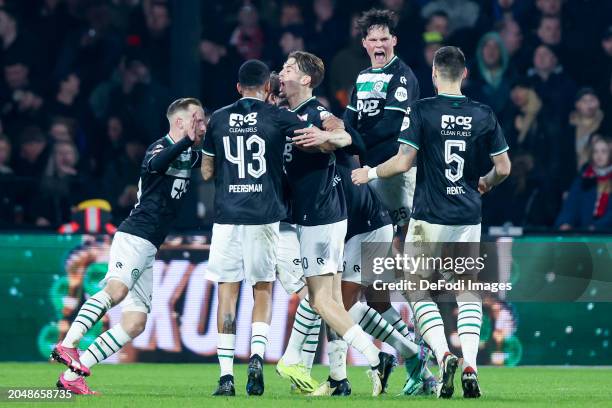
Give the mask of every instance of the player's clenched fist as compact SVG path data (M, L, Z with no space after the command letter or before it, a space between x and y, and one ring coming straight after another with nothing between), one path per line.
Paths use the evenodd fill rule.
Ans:
M480 177L478 185L478 190L480 193L482 195L490 191L491 190L491 186L488 185L485 178L484 177Z
M369 176L368 175L370 168L369 166L364 166L364 167L352 170L351 177L352 180L355 185L367 184L369 180Z

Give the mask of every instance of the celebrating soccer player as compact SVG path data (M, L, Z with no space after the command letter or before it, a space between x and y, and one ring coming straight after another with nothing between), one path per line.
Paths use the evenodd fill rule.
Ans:
M183 98L175 101L168 107L167 116L170 126L169 133L149 146L142 164L137 203L127 219L120 225L111 245L107 273L104 279L105 287L84 303L62 342L54 346L52 358L68 366L68 370L60 375L57 386L77 394L95 394L86 383L83 377L89 375L92 366L106 359L143 331L151 308L153 281L153 265L157 250L164 240L179 212L181 201L188 189L192 168L200 166L201 152L191 148L195 144L199 144L206 129L201 102L194 98ZM121 322L99 336L80 358L77 348L79 342L83 337L108 310L123 301Z
M508 148L500 126L491 108L468 98L461 93L461 83L466 78L465 58L461 50L455 47L447 46L438 50L434 56L432 77L437 91L437 97L423 99L414 104L404 121L399 139L401 146L396 155L377 167L366 167L352 171L352 179L358 185L375 179L392 177L411 169L416 156L418 164L414 209L410 222L406 246L413 242L480 242L481 195L503 181L510 173L510 162L507 152ZM407 293L419 329L425 341L432 347L441 369L439 397L450 398L454 392L453 379L459 361L449 350L439 309L427 292L418 290ZM482 302L477 295L468 291L457 292L458 314L457 326L464 360L462 379L464 397L475 398L480 396L476 362L482 318ZM479 177L480 157L487 153L495 165L485 176ZM476 277L455 272L454 279L468 281Z
M338 272L342 270L344 243L347 226L346 205L342 188L335 179L335 157L330 151L349 145L351 141L350 135L341 130L328 137L315 126L300 131L301 135L294 138L294 142L300 148L291 150L292 158L285 162L291 193L291 205L294 219L297 225L302 265L307 282L310 302L314 309L329 326L348 343L366 356L372 369L368 372L373 385L372 394L376 396L384 391L388 377L395 363L394 356L379 351L359 325L354 322L343 306L340 288L340 276ZM320 127L323 120L331 114L311 93L323 81L324 69L323 60L312 54L301 51L290 54L280 73L281 91L287 99L291 110L304 120ZM277 366L277 371L306 391L310 391L312 382L309 373L302 369L300 355L291 340L287 351ZM310 149L318 145L322 152L310 154L303 152L304 148Z
M354 137L356 143L362 143L360 155L361 163L373 167L384 162L395 154L398 148L397 138L404 117L410 106L419 96L419 88L417 80L411 69L395 54L395 47L398 40L395 34L397 21L394 13L388 10L379 10L373 9L364 13L357 22L361 32L362 44L369 56L372 66L358 75L349 104L345 113L345 122L352 136L356 134L361 137ZM393 177L373 181L370 185L391 215L393 223L400 226L406 226L410 217L416 172L416 167L409 172L398 174Z

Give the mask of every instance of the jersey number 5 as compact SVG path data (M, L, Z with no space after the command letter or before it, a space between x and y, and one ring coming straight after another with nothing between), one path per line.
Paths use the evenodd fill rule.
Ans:
M463 174L465 160L458 154L453 152L453 148L458 148L458 152L464 152L466 149L466 142L462 140L445 140L445 161L447 165L451 165L452 163L456 163L456 169L453 169L454 166L445 170L445 174L446 178L452 182L456 182L462 178Z
M234 157L231 153L230 142L230 137L228 136L223 137L225 158L231 163L238 165L238 177L242 180L246 176L245 172L248 172L249 175L255 178L259 178L266 173L265 146L265 141L256 135L251 135L244 144L244 136L236 136L236 154ZM247 150L252 151L252 156L253 162L258 162L255 167L252 162L245 166L245 146Z

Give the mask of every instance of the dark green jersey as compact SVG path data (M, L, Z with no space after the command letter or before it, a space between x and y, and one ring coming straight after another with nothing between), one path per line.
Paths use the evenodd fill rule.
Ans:
M442 95L431 98L422 99L414 103L405 118L398 141L418 149L417 162L417 177L412 218L436 224L449 225L473 225L481 222L481 196L478 189L482 157L493 156L506 152L508 148L501 128L491 108L464 96Z

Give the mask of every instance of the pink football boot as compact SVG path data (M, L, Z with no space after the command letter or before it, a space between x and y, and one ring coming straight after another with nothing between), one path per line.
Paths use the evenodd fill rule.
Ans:
M59 389L64 389L69 391L73 394L82 395L99 395L99 393L90 389L83 377L79 377L73 381L66 380L63 372L59 378L56 384Z
M78 350L75 348L71 348L63 346L59 342L54 348L50 356L55 360L61 363L66 365L70 370L82 376L89 376L90 372L89 368L85 366L80 362Z

